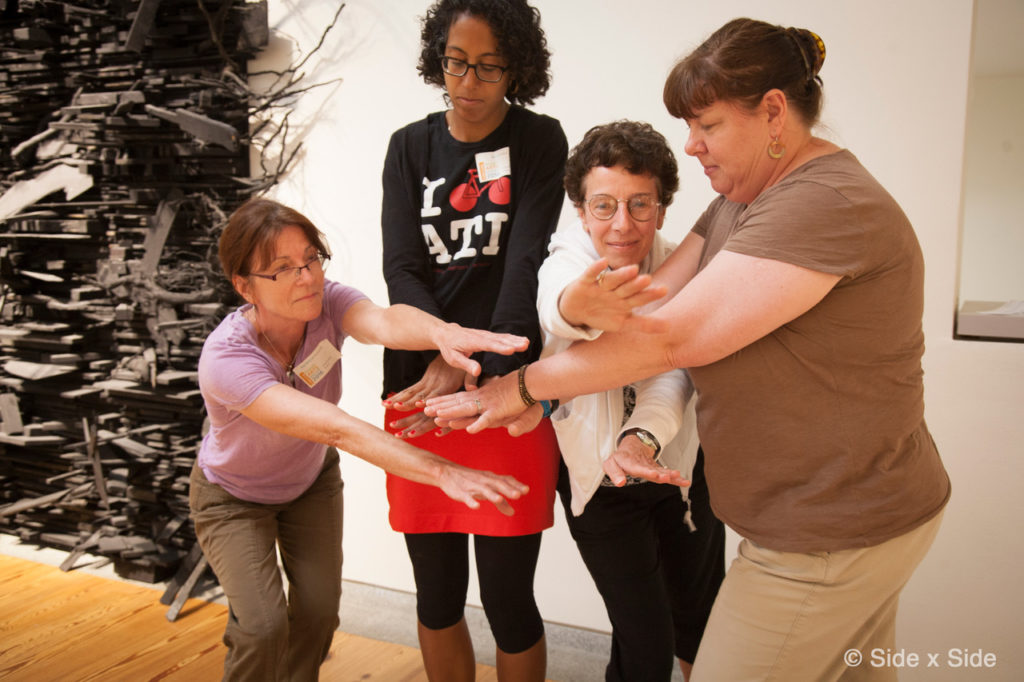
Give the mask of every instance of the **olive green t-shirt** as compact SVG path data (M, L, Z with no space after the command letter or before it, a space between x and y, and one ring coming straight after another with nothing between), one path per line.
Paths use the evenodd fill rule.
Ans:
M922 355L923 257L912 226L896 202L847 150L810 160L747 205L715 199L692 230L706 239L699 268L705 267L720 250L780 261L842 277L832 290L809 311L735 353L709 365L689 369L698 392L698 424L714 512L741 535L765 547L785 551L831 551L875 545L908 532L938 514L950 496L950 483L924 419Z

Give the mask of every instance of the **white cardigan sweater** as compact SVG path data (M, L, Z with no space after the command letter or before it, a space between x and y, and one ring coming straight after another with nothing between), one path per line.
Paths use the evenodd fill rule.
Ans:
M579 516L605 476L601 464L615 449L621 433L630 428L639 427L651 432L662 446L661 463L690 477L696 458L698 443L692 384L685 370L676 369L635 383L636 405L628 422L623 424L624 409L622 388L616 388L605 392L579 396L562 404L551 416L562 454L570 475L572 496L571 508L574 515ZM548 256L538 272L538 309L544 344L542 358L566 349L575 341L596 339L602 331L571 326L558 311L558 300L563 289L580 276L599 256L581 222L577 220L552 235ZM653 272L676 247L656 233L651 249L641 266L641 273ZM687 488L680 488L683 498L688 502ZM693 529L689 510L685 521Z

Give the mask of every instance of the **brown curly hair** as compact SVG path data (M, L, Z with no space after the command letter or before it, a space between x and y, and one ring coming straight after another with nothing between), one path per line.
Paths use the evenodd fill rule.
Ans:
M665 207L671 204L679 184L677 161L665 138L648 123L625 120L621 120L591 128L569 154L566 164L564 186L569 198L579 209L586 198L585 178L594 167L611 167L622 165L631 173L637 175L650 174L655 179L658 189L659 202Z

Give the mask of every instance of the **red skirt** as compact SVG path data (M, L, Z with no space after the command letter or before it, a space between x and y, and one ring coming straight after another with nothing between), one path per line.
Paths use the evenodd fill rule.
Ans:
M560 453L554 431L549 420L545 419L534 430L519 437L511 437L504 428L488 429L476 435L457 430L439 438L432 432L407 440L411 444L468 467L512 476L529 486L529 492L517 500L510 501L515 511L513 516L505 516L490 502L481 499L481 508L474 510L448 497L437 487L416 483L388 473L386 479L390 524L395 531L406 533L450 532L496 536L513 536L534 534L552 526L557 478ZM413 413L387 409L385 416L385 425ZM394 429L384 426L392 434Z

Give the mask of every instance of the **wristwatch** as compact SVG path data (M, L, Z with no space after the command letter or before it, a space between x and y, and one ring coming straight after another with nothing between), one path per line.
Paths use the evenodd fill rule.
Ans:
M656 463L661 453L661 447L655 436L645 429L634 427L623 432L618 440L620 444L622 439L629 435L634 435L646 446L654 449L653 458Z

